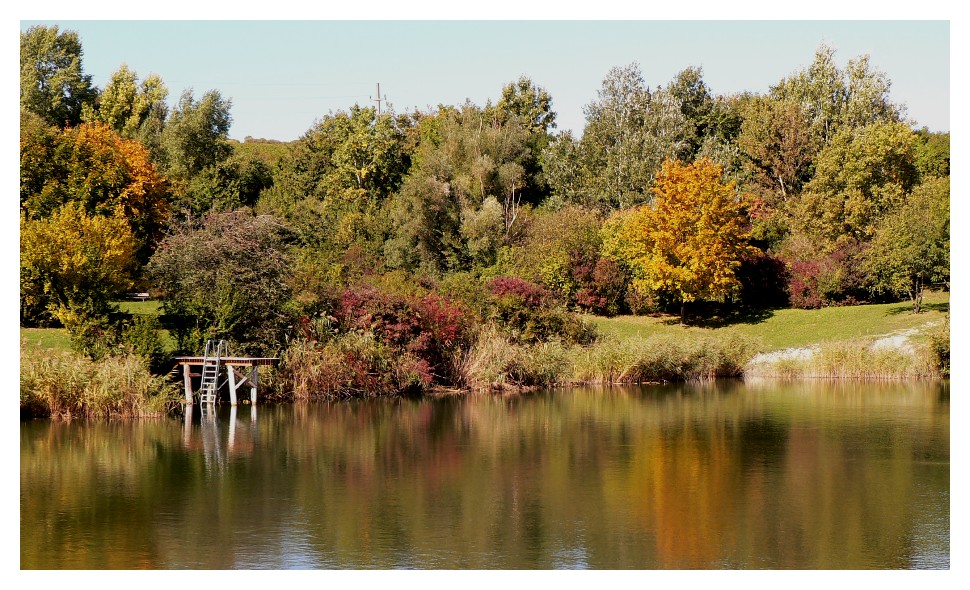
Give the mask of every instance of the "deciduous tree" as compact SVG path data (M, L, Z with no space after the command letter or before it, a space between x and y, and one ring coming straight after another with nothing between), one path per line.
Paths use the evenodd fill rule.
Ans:
M167 314L182 319L174 328L180 348L197 352L207 338L230 340L240 353L271 353L282 345L288 320L287 303L290 298L289 278L292 260L287 245L287 231L278 219L268 216L255 216L244 211L209 214L197 225L182 224L162 241L149 263L150 274L163 294L163 306Z
M634 271L633 287L643 292L664 292L680 302L682 319L685 304L697 300L721 300L737 292L741 285L735 273L746 255L754 255L754 249L747 242L747 217L742 204L735 193L733 182L722 182L722 168L706 160L700 160L691 164L669 161L665 162L652 187L654 199L652 204L643 206L626 217L620 232L620 253Z
M625 67L610 69L595 100L585 107L586 127L576 150L570 150L567 144L559 144L556 150L547 152L547 158L563 155L574 158L579 165L578 177L582 187L579 192L571 188L572 176L558 173L565 166L552 160L546 163L547 177L569 181L566 187L553 184L553 192L578 194L581 204L605 210L627 207L650 200L649 185L664 159L676 157L687 145L687 139L692 132L682 112L680 100L666 89L653 92L645 86L639 66L635 63Z
M146 146L155 158L158 154L160 137L168 111L166 101L168 90L159 76L151 75L140 82L137 73L123 65L113 73L108 83L100 94L95 106L86 106L83 117L86 122L99 121L105 123L125 138L138 140Z
M124 139L105 124L93 123L62 130L29 124L22 127L20 149L21 163L20 208L28 220L42 219L50 216L68 202L77 203L88 215L97 216L119 215L126 219L139 245L141 255L145 261L152 246L159 237L168 212L167 183L157 172L145 148L138 142Z
M872 237L876 224L883 215L901 203L906 193L911 190L917 179L914 149L915 135L904 123L887 122L872 124L861 128L843 127L816 157L814 175L794 207L795 224L798 230L828 240L836 249L843 240L866 241Z
M84 74L82 60L83 53L79 35L73 31L60 31L57 26L39 26L31 26L27 31L20 34L20 103L21 109L37 114L49 124L60 127L77 125L80 121L84 105L92 103L97 95L96 89L92 84L90 75Z
M21 322L30 324L52 317L68 325L78 316L99 317L106 315L111 308L109 302L130 287L134 270L136 241L121 210L110 216L88 214L82 202L70 201L45 218L31 219L21 212L20 229L20 276Z
M874 291L908 296L912 302L914 313L920 313L925 285L950 281L950 250L949 178L932 178L919 186L908 196L900 207L880 220L877 225L875 235L866 254L866 267L874 282Z

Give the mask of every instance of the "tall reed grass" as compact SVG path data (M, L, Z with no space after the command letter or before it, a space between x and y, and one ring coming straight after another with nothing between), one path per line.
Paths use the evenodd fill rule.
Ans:
M129 418L164 415L178 403L178 385L165 378L152 375L145 361L138 356L112 356L96 361L71 353L58 353L23 348L20 357L20 408L22 417L103 418Z
M821 344L810 353L798 357L772 356L755 360L745 367L744 376L748 378L829 379L882 380L937 378L944 376L928 345L917 344L911 348L875 347L868 341L857 340Z
M573 368L570 380L574 382L601 384L637 383L667 381L699 381L720 378L741 376L745 364L752 356L753 346L748 339L733 334L725 336L714 336L695 338L679 338L662 335L657 335L646 338L620 341L614 340L603 340L590 347L573 351Z
M472 389L499 389L572 384L614 384L671 381L696 381L727 377L740 377L746 362L751 358L753 347L749 341L738 336L681 339L663 336L655 336L640 340L619 341L611 339L602 340L590 346L567 346L554 342L532 345L515 345L494 331L484 331L469 353L463 368L464 379Z

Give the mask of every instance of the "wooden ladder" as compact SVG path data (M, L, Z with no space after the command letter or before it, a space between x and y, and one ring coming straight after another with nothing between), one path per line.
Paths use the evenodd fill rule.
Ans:
M217 342L208 339L205 349L203 362L201 382L199 391L200 403L205 404L213 404L217 401L217 397L219 385L218 381L221 367L221 358L227 355L227 345L225 341L221 340Z

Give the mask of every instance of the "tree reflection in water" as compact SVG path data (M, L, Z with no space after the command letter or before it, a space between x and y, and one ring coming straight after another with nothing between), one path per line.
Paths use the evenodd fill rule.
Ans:
M21 567L26 568L853 568L949 567L949 397L940 384L729 383L604 389L562 389L515 396L473 395L459 397L375 399L305 405L220 408L210 418L195 411L184 419L114 423L26 423L21 426Z

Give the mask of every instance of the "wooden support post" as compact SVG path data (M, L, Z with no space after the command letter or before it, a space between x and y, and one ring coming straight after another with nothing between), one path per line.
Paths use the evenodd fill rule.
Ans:
M183 365L184 392L186 404L192 405L193 401L193 397L194 393L192 389L192 384L191 380L190 367L189 363L184 363Z
M237 404L237 387L236 380L235 369L233 365L226 365L228 374L231 406L235 407Z
M258 378L258 366L253 366L251 374L250 401L252 405L255 405L257 400Z

